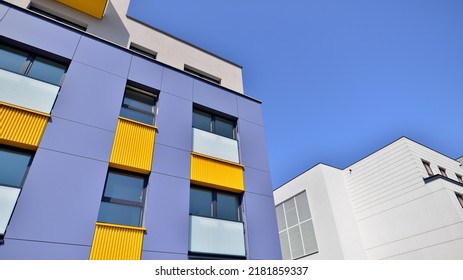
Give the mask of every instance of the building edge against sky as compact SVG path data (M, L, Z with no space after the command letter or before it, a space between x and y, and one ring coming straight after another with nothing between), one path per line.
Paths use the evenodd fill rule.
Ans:
M274 193L283 258L290 259L463 259L463 176L462 159L455 160L409 139L403 137L342 170L323 164L316 165L275 190Z
M0 95L0 159L2 166L9 166L0 171L0 259L201 259L206 258L281 259L260 102L243 94L240 66L127 17L128 0L114 1L33 1L13 0L0 2L0 76L2 88Z

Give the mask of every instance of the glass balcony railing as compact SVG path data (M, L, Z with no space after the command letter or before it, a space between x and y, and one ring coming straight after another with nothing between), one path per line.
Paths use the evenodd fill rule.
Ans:
M239 163L238 141L236 140L225 137L205 131L199 129L193 128L193 152L195 152L217 158L237 163Z
M189 251L196 253L218 254L223 255L242 256L246 256L244 237L244 227L242 222L238 222L190 215Z
M0 101L21 107L48 114L50 113L56 99L59 90L58 86L54 85L14 73L1 69L0 70Z

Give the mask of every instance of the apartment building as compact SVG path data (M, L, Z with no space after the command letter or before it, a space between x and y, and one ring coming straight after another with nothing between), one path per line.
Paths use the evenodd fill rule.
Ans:
M463 259L463 159L455 160L405 137L403 137L342 170L323 164L316 165L274 191L275 202L283 259L453 259Z
M127 16L129 0L41 1L10 0L0 2L0 259L281 259L260 102L243 93L241 66Z

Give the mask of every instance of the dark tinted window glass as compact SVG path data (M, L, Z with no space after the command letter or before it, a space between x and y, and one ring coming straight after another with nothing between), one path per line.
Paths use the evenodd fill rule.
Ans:
M66 68L65 66L43 58L37 57L33 62L31 67L27 75L27 76L41 80L52 84L59 85L65 72Z
M149 96L130 89L126 89L126 90L123 103L128 107L131 108L151 113L155 113L153 111L154 102L154 98L153 96Z
M100 206L100 209L98 217L98 221L108 223L120 224L124 225L135 226L141 226L141 211L142 211L141 207L132 206L112 203L102 202Z
M154 119L153 115L147 114L137 111L127 108L122 107L121 109L120 116L126 118L143 123L151 125L153 125L154 121Z
M192 188L190 192L190 214L195 215L201 216L212 217L212 192L205 190L198 189L194 188Z
M27 154L16 152L11 151L3 149L0 149L0 185L20 187L31 158L31 156Z
M211 132L211 122L212 122L210 114L195 110L193 112L193 127L196 128L207 131Z
M143 200L144 178L125 174L110 172L108 176L104 193L105 197L120 199L136 202L142 202Z
M219 117L216 117L215 120L215 133L222 136L234 139L234 132L233 134L234 126L233 122Z
M238 208L239 206L238 198L236 195L221 193L217 193L217 218L222 219L237 221L239 220Z
M17 73L21 72L23 66L26 61L28 54L25 52L19 51L12 48L6 46L0 45L0 68L2 68L13 72L17 72Z

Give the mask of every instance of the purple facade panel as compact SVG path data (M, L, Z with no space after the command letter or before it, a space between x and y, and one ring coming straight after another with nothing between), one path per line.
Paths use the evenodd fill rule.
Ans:
M262 114L261 110L261 106L262 105L257 102L244 98L238 98L238 114L239 118L259 125L263 125Z
M77 62L72 62L67 72L64 82L58 95L57 100L52 111L52 116L57 116L62 118L108 130L115 131L117 124L117 118L119 114L126 83L126 79L114 75Z
M163 68L157 64L149 60L133 55L129 71L128 78L130 80L159 90L161 88L161 84Z
M152 171L157 173L188 179L190 178L190 158L191 156L189 151L182 150L163 145L158 143L155 147L153 158L153 164Z
M188 248L189 224L189 203L190 181L185 179L155 173L151 173L147 193L146 204L144 216L144 225L147 229L143 243L143 250L149 251L164 252L180 254L187 254Z
M0 28L0 35L32 46L66 58L72 58L81 37L79 33L70 30L40 18L29 15L12 8L11 7L1 21Z
M163 70L161 90L173 95L177 96L190 101L193 99L193 78L192 78L177 71L168 68L164 68Z
M279 240L273 196L267 196L249 193L245 193L246 220L247 228L246 232L247 234L248 259L281 259L281 252Z
M239 141L240 141L241 157L242 162L246 167L250 167L264 171L270 172L269 167L267 151L265 143L265 136L263 127L254 123L239 119L238 123L240 136Z
M193 102L213 109L227 114L233 116L238 116L237 99L236 95L232 94L225 90L215 86L207 84L201 81L195 80L194 83L194 87Z
M244 180L246 188L246 192L249 192L257 194L272 196L273 194L271 179L270 173L269 172L256 169L250 167L246 167L244 173Z
M70 244L64 244L39 242L23 240L6 239L4 244L0 248L0 260L85 260L89 258L90 252L90 246L78 246Z
M158 113L156 124L158 128L158 132L156 136L156 142L164 145L184 150L191 151L192 141L192 102L187 100L170 94L166 92L161 92L158 103Z
M142 260L187 260L188 258L189 257L185 254L176 254L161 252L142 251Z
M108 164L104 162L47 150L39 148L35 155L7 230L5 238L45 242L63 243L90 246L92 242L94 230L104 185Z
M74 56L74 60L90 66L119 76L124 78L128 78L128 73L131 61L132 55L122 50L102 42L89 38L83 36L80 41Z
M0 3L0 20L1 22L3 18L6 14L9 9L10 8Z
M109 161L112 146L114 138L114 133L110 131L101 129L75 122L62 119L58 117L52 117L47 126L39 147L47 149L88 158L95 159L102 161Z

